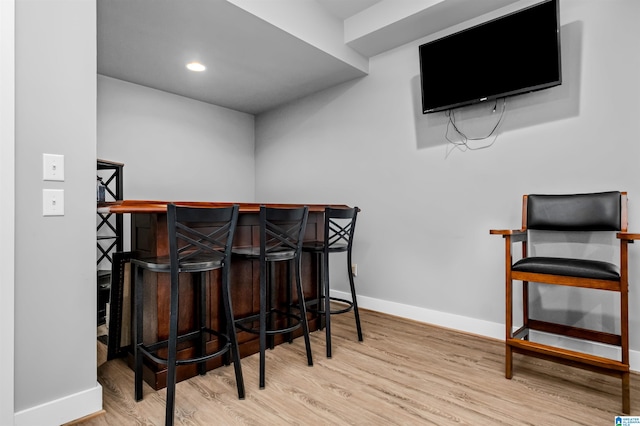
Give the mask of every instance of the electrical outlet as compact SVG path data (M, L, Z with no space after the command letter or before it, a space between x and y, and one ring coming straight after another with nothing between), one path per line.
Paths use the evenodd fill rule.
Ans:
M352 264L351 266L352 274L354 277L357 276L357 272L358 272L357 268L357 264Z

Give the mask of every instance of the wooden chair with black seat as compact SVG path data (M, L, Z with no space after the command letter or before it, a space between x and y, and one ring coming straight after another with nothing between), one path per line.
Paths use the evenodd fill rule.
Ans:
M306 309L301 277L301 252L308 215L308 207L289 208L268 207L261 205L259 215L259 244L246 247L233 247L233 255L259 262L259 313L236 319L236 326L243 331L259 335L259 389L265 388L265 355L268 337L270 341L269 347L273 347L273 338L277 335L290 335L293 331L302 328L308 365L313 366L312 355ZM292 311L292 295L291 266L293 266L297 296L298 312ZM277 286L283 283L286 287L285 291L278 291ZM282 300L277 296L287 294L286 300ZM277 269L277 265L284 266Z
M170 203L167 207L167 220L169 256L131 259L134 269L133 297L134 301L134 348L135 398L137 402L143 398L142 386L143 358L147 357L159 364L167 364L166 395L166 425L173 425L177 366L197 363L198 373L206 374L206 361L223 355L227 364L229 352L233 359L238 397L244 400L245 392L229 288L229 278L232 244L238 218L239 206L212 208L180 207ZM170 273L169 335L167 340L145 344L143 337L143 310L145 285L143 279L143 270L159 273ZM181 273L191 274L193 284L194 306L197 318L192 331L179 332L185 325L179 323L179 278ZM221 270L220 289L224 317L218 330L210 328L216 312L208 312L207 289L207 278L212 270ZM178 358L178 346L186 341L195 341L195 353L188 358ZM209 282L211 288L215 287L215 282Z
M303 251L315 254L320 257L319 267L318 291L317 289L318 298L307 301L308 311L317 313L325 319L324 323L326 339L326 357L330 359L332 355L331 332L331 315L354 312L358 340L363 342L363 339L352 267L352 251L357 215L359 211L359 207L347 208L338 208L326 207L324 213L324 237L322 241L308 241L303 244ZM347 274L351 296L350 300L330 296L329 257L330 253L346 253ZM331 301L338 302L332 308Z
M524 195L522 209L522 228L515 230L490 230L491 234L504 236L505 242L506 314L506 346L505 377L511 379L513 372L513 352L553 361L620 378L622 383L622 412L630 414L630 389L628 307L628 244L640 238L640 234L627 233L627 194L623 192L601 192L597 193L558 195ZM534 318L534 309L542 316L546 310L533 307L530 291L533 283L585 289L579 291L602 290L619 294L619 330L583 325L578 320L568 321ZM561 338L565 337L607 345L620 354L619 358L592 354L582 350L568 349L569 344L538 338L550 335ZM522 324L514 324L513 280L522 281ZM591 253L589 257L558 257L559 250L543 256L536 254L559 244L567 246L569 243L575 245L571 252ZM598 260L593 259L598 244L605 244L611 248L607 253L619 250L619 261L614 258ZM522 243L521 258L513 263L513 243ZM535 237L544 238L544 245L536 245ZM603 296L607 293L593 292L593 296ZM570 317L569 312L565 312L564 318Z

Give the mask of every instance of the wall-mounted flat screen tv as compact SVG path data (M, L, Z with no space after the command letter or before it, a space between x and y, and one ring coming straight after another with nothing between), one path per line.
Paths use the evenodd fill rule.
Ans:
M529 7L422 45L419 48L423 113L430 113L547 88L562 84L560 45L559 0L547 0Z

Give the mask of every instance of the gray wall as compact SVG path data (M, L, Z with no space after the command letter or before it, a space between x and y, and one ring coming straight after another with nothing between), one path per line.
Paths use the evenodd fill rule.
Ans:
M254 157L254 116L100 75L98 79L98 158L124 163L124 193L126 199L212 201L229 201L248 202L253 201L255 176Z
M14 226L15 210L15 167L14 163L15 155L15 0L0 1L0 197L3 201L0 205L0 342L0 396L0 423L9 425L13 422L14 402L14 258L15 230Z
M20 414L34 407L100 388L96 379L96 317L95 230L96 84L96 7L94 1L58 1L16 0L16 118L15 183L16 188L15 251L15 398L16 424L36 422L27 414ZM43 182L42 177L42 153L60 154L65 156L65 182ZM65 215L61 217L42 217L42 192L44 188L64 189ZM38 424L58 424L100 409L99 405L79 407L66 413L72 418L50 417Z
M508 99L505 116L497 139L469 143L469 147L449 143L444 136L447 130L445 113L421 115L418 45L463 27L453 28L371 58L369 75L261 115L256 118L256 199L286 202L343 203L361 207L353 259L358 265L357 289L367 306L499 338L504 334L504 248L502 238L489 236L491 228L519 228L522 194L627 190L630 195L630 229L640 230L640 182L638 172L640 118L640 63L638 53L640 1L565 0L561 2L563 86ZM496 122L501 106L492 114L493 103L456 111L457 123L472 136L485 136ZM561 309L585 309L593 314L609 315L610 300L601 304L554 294ZM631 289L640 286L640 247L631 247ZM451 58L473 74L475 68L492 64L468 64L460 57ZM640 315L632 310L631 330L640 326ZM640 351L640 336L631 335L631 348ZM640 292L631 292L631 307L640 304ZM287 169L272 167L275 160L288 163Z

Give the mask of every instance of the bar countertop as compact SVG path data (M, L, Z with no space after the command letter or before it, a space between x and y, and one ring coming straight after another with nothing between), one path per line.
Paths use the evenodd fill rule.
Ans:
M206 207L223 207L238 204L240 208L240 213L258 212L261 205L279 208L292 208L307 205L310 212L323 212L325 207L342 208L350 208L346 205L324 204L295 204L273 203L214 202L194 201L164 201L142 200L122 200L122 201L98 203L98 212L103 214L112 213L118 214L129 213L161 213L166 212L167 204L172 203L181 206Z

